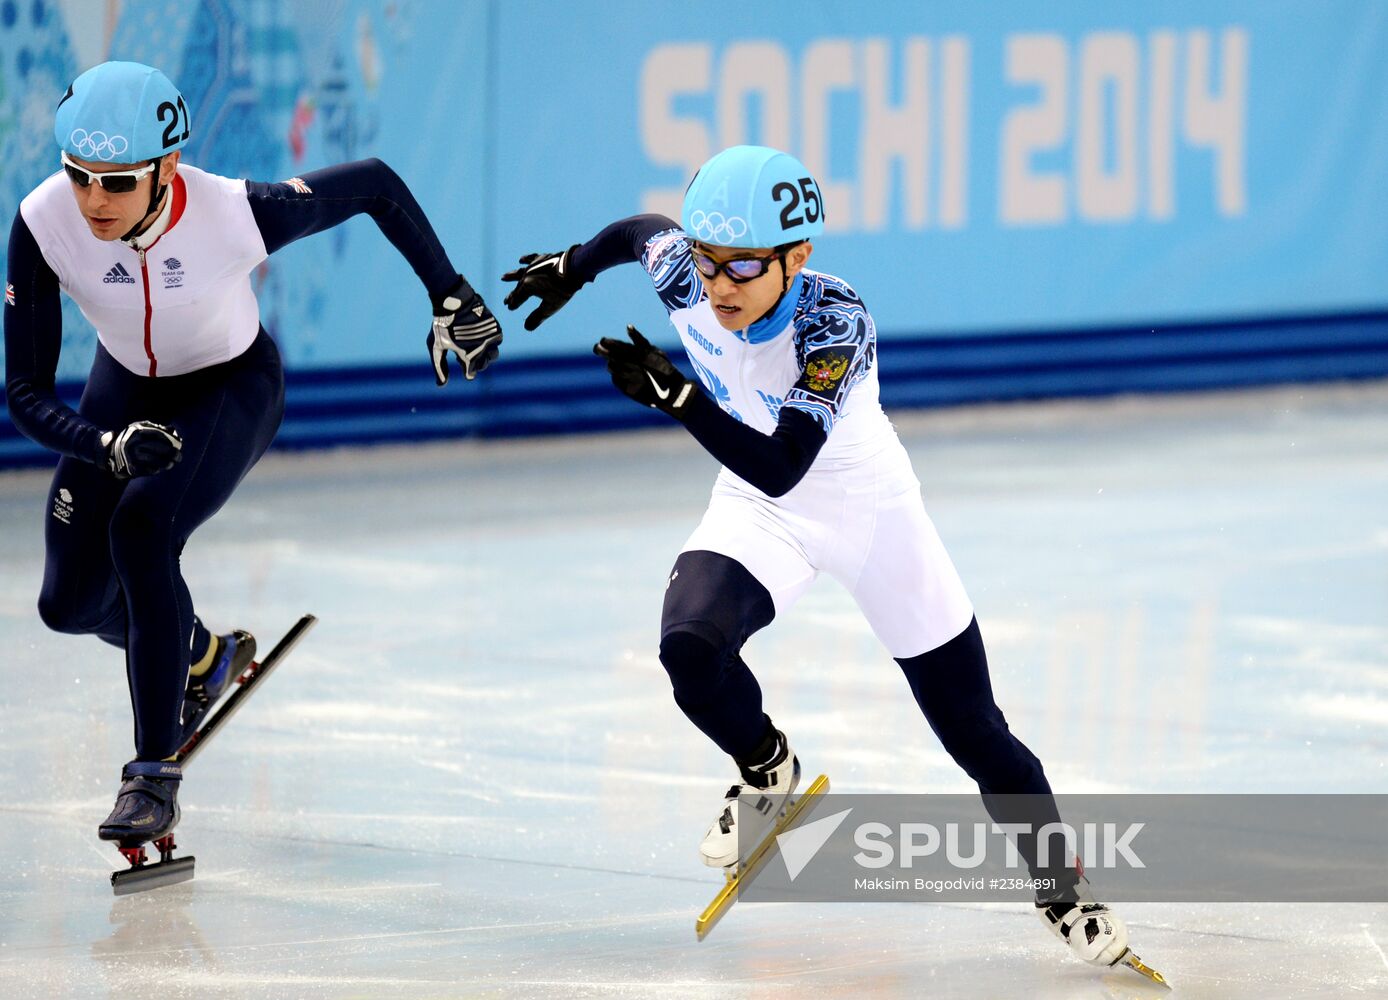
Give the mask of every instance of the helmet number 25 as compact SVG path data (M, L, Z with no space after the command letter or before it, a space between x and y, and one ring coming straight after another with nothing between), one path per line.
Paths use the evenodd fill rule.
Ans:
M811 177L803 177L799 179L799 188L789 182L783 181L775 185L772 190L772 199L777 203L785 202L780 214L780 221L783 230L788 230L798 225L815 223L821 218L822 204L817 186ZM802 195L804 202L803 218L798 214L792 214L800 207Z
M157 119L162 123L168 118L169 120L162 137L164 149L167 149L182 141L186 141L189 135L189 117L181 94L177 99L177 103L166 101L159 104L156 110ZM177 131L181 120L183 128L180 135Z

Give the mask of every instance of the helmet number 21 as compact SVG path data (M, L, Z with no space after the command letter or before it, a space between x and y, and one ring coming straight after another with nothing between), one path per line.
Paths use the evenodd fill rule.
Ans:
M799 179L799 188L785 181L776 184L772 190L772 200L779 204L786 200L780 214L780 221L783 230L788 230L798 225L816 223L821 218L822 206L817 186L811 177L803 177ZM803 218L798 214L792 214L800 207L802 194L804 202ZM782 197L788 195L788 200Z
M169 122L162 135L163 147L167 149L179 142L186 141L189 135L189 117L181 95L177 99L177 103L166 101L159 104L156 110L157 119L162 123L168 118ZM181 119L183 126L181 135L176 133Z

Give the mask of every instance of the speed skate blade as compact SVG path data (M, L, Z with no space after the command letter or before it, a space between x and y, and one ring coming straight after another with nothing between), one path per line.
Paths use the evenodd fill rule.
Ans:
M770 856L779 836L792 827L812 808L816 800L829 790L829 780L826 775L820 774L809 786L802 795L795 799L782 817L778 820L765 837L735 872L726 872L727 880L720 892L696 920L696 937L701 942L737 899L740 887L752 879Z
M296 646L318 620L313 614L304 614L289 630L263 659L252 662L236 682L236 686L209 715L200 727L174 756L174 761L186 766L200 753L206 743L239 709L247 697Z
M1136 954L1129 950L1118 963L1128 967L1156 983L1170 989L1170 985L1161 973L1144 964Z
M114 894L118 896L131 894L191 880L194 876L195 856L190 855L142 865L111 873L111 881Z

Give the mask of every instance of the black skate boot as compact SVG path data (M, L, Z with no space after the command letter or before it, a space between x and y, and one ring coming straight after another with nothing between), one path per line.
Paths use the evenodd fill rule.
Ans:
M195 857L174 858L173 853L177 847L172 831L181 817L177 801L177 790L182 777L181 765L168 761L132 761L123 768L121 786L113 811L98 829L101 839L115 841L118 849L131 867L111 874L111 882L115 895L122 895L185 881L193 877ZM145 844L151 841L160 858L157 863L149 864Z
M185 745L220 698L253 661L256 651L256 640L248 631L237 630L229 634L212 637L216 646L211 666L201 675L190 674L183 707L180 746Z
M177 799L177 790L182 777L182 767L178 764L166 761L136 761L125 764L122 773L122 783L112 812L99 827L99 837L104 840L115 841L123 848L133 847L165 837L178 823L180 815Z

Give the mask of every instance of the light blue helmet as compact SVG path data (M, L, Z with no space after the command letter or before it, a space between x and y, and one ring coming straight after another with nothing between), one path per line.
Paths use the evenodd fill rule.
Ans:
M160 70L139 63L114 61L100 64L76 77L56 109L54 131L57 144L70 156L89 161L105 161L122 164L137 163L156 159L185 145L189 137L189 117L183 98L171 81Z
M792 155L767 147L743 145L728 148L713 157L699 170L685 194L681 216L682 228L691 239L710 245L744 248L769 248L813 238L824 231L823 204L818 185L804 165Z

